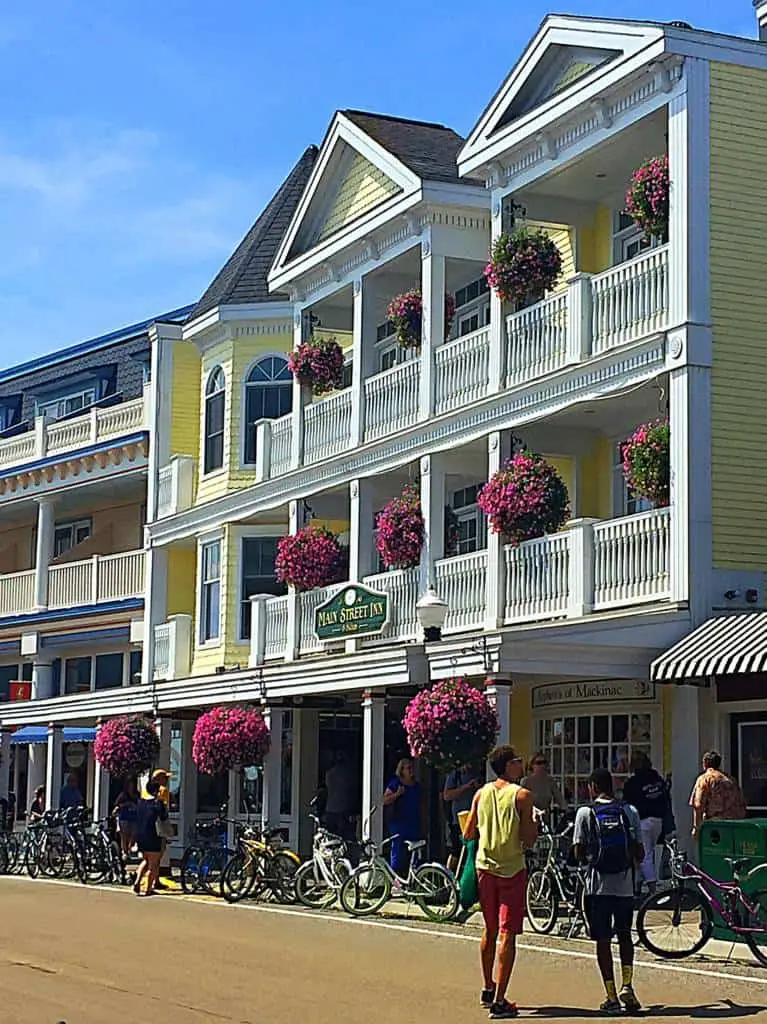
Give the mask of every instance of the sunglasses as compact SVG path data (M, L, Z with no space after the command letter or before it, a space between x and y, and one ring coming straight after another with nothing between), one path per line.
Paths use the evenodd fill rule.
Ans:
M548 764L548 762L539 760L540 761L534 761L532 765L537 766L546 767Z

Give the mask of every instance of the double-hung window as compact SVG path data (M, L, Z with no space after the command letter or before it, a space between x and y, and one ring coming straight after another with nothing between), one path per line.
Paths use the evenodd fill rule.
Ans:
M92 530L91 520L89 518L70 522L57 523L55 527L54 540L54 557L58 557L85 541L90 537Z
M251 638L251 607L250 598L255 595L264 594L279 596L287 592L286 586L275 579L275 564L279 537L263 536L259 537L245 537L242 541L240 634L243 641Z
M94 388L86 388L74 393L44 402L39 402L37 406L37 414L43 416L50 420L56 420L85 410L96 401L96 392Z
M204 643L220 639L221 585L221 541L217 540L201 545L200 643Z
M211 373L206 384L205 395L204 436L204 472L208 473L223 468L224 446L225 400L225 376L221 367L216 367Z

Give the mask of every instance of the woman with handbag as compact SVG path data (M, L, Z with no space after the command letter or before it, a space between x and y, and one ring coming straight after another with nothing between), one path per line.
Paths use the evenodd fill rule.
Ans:
M164 841L167 837L168 825L168 810L166 805L159 797L160 783L153 777L149 782L138 804L136 822L136 842L143 859L139 866L133 888L137 895L153 895L158 880ZM141 894L141 884L146 873L148 877L146 893Z

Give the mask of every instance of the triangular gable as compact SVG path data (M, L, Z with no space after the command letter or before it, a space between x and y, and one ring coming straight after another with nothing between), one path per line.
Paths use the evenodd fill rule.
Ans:
M583 89L592 83L597 92L606 75L663 39L663 30L661 26L640 22L602 21L597 19L550 16L544 22L470 134L458 158L460 173L467 174L481 166L483 153L497 141L546 113L555 111L570 98L580 97Z

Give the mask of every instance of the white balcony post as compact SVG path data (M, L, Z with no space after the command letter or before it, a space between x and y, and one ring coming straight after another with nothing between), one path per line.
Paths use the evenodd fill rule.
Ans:
M497 741L498 745L509 744L511 739L511 706L512 684L507 680L492 678L486 686L485 694L496 712L499 726ZM486 776L488 780L495 780L495 775L488 762L486 769Z
M366 296L365 277L354 280L353 291L353 340L352 373L351 446L355 447L363 442L365 425L365 404L364 327Z
M28 744L27 788L26 799L26 806L28 809L35 797L35 792L38 787L46 785L46 768L47 748L47 744ZM46 789L46 808L50 808L54 805L50 802L50 794ZM55 799L58 804L58 792Z
M46 796L47 808L58 809L60 793L62 786L62 754L63 732L60 726L50 723L48 727L46 775Z
M148 685L154 680L154 636L155 626L165 621L167 606L167 587L168 553L167 548L150 547L146 550L145 565L145 589L144 634L146 641L144 645L142 667L142 684Z
M385 695L368 691L363 694L362 702L363 724L363 768L362 791L362 837L380 843L383 837L383 808L380 806L384 787L385 719Z
M278 707L269 707L264 710L264 717L269 728L271 741L269 751L264 760L262 787L262 827L267 828L278 828L280 823L281 805L284 711Z
M426 420L433 415L435 407L435 380L436 374L435 351L445 341L445 257L432 252L432 239L428 237L422 242L422 331L420 375L419 420Z
M434 576L434 563L444 557L445 543L444 525L446 497L445 478L446 459L443 454L422 457L420 461L420 492L425 536L421 554L419 592L422 596L426 591L427 587L435 585Z
M89 438L91 443L95 443L98 439L98 408L94 406L89 410Z
M90 560L91 564L91 604L96 606L99 602L99 567L100 555L93 555Z
M171 628L170 637L170 652L172 671L169 678L175 679L184 678L190 675L191 671L193 616L187 614L179 613L167 617Z
M485 629L495 630L503 624L505 614L506 568L503 547L503 538L491 530L488 523L487 538L487 583ZM507 431L499 431L488 435L488 479L501 468L511 454L511 434Z
M35 429L35 457L39 459L45 457L47 446L47 432L46 417L43 415L35 417L34 425Z
M365 576L374 573L376 566L373 497L373 480L366 478L352 480L349 485L350 503L349 581L361 582ZM353 638L346 641L346 652L352 653L360 649L361 641Z
M105 819L109 813L108 801L109 797L109 783L110 777L108 772L94 759L93 764L93 821L99 821ZM99 720L96 729L96 736L101 728L101 720Z
M567 311L567 353L566 360L568 364L579 363L591 354L592 340L592 291L591 274L580 273L568 280Z
M261 483L270 478L271 472L272 437L272 424L270 420L260 420L256 425L256 482Z
M256 667L264 664L265 660L267 621L267 596L258 594L250 597L251 613L251 632L249 662L249 667Z
M575 618L589 614L593 609L594 598L595 564L594 525L600 520L593 518L578 518L567 522L569 558L569 575L567 616Z
M291 468L298 468L303 464L304 452L304 429L305 423L304 410L307 403L307 389L294 377L293 386L291 452ZM298 349L304 340L304 332L303 328L304 318L302 309L296 309L294 317L294 349Z
M11 731L3 728L0 732L0 799L7 799L10 787ZM17 800L19 797L18 793L14 790Z
M34 589L34 607L36 611L45 610L48 605L49 568L54 552L55 522L55 507L53 501L47 498L43 498L38 501L35 574Z
M504 304L495 291L490 288L490 339L488 373L488 394L496 393L504 388L506 373L506 326L504 312ZM502 200L494 197L492 215L492 241L496 240L502 232Z
M300 644L300 611L299 596L294 587L289 585L287 599L287 637L285 655L285 661L294 661L298 655ZM301 503L294 500L289 503L289 534L295 535L303 525L303 507Z

